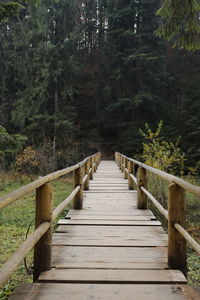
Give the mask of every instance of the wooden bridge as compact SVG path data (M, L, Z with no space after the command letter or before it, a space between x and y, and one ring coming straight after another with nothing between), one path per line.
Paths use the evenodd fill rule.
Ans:
M34 283L16 288L10 299L15 300L35 299L42 300L51 300L73 299L78 300L95 299L136 300L150 299L154 300L167 299L195 299L187 296L186 263L186 240L200 255L200 247L190 235L185 231L185 210L184 189L200 196L200 188L190 184L178 178L148 166L118 153L115 154L115 161L100 161L100 152L87 158L82 162L76 165L43 177L11 193L0 200L0 207L6 206L36 188L36 229L0 270L0 282L2 286L19 265L28 252L34 247ZM74 170L74 189L70 196L66 199L52 212L51 203L52 197L49 182ZM147 171L169 181L168 211L161 206L158 202L147 190ZM168 236L164 231L152 212L147 207L147 198L152 202L168 221ZM73 199L73 207L65 217L59 221L56 231L52 236L51 224L66 206Z

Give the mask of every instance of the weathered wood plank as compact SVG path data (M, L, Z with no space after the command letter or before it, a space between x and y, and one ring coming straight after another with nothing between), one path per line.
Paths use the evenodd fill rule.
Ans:
M155 216L129 216L117 215L117 216L112 214L108 215L84 215L86 214L80 215L81 214L74 215L76 214L71 215L67 214L69 215L66 215L65 219L78 220L114 220L129 221L127 220L133 221L140 220L144 221L145 220L149 221L152 220L156 220Z
M115 238L101 238L93 237L87 238L71 237L67 237L63 235L64 236L57 236L53 238L53 240L52 244L58 246L102 246L106 247L110 246L115 247L158 247L163 246L163 247L167 246L167 240L163 238L164 239L158 238L143 238L138 236L133 239L129 238L119 238L121 237Z
M142 300L159 300L163 299L172 300L187 300L183 293L184 287L178 285L164 284L134 284L136 285L125 284L121 285L117 284L79 284L45 283L36 283L38 284L22 286L16 289L10 299L13 300L28 300L26 299L37 300L87 300L91 299L96 300L131 300L135 299Z
M178 270L117 270L113 270L91 269L53 269L46 272L41 273L39 280L40 282L44 281L53 282L65 282L84 283L82 282L89 283L117 283L115 282L122 283L186 283L187 281L183 274Z
M92 235L101 235L105 237L108 236L115 236L113 235L119 236L123 236L128 235L132 236L135 234L141 234L146 236L157 235L163 235L167 237L167 236L161 226L158 227L152 226L145 227L143 226L125 227L121 226L101 226L101 227L93 225L91 226L87 226L87 229L86 227L81 225L79 226L68 226L60 225L56 230L56 232L60 232L67 233L73 236L80 236L80 234L89 237Z
M167 267L167 251L165 247L143 247L145 248L137 247L94 247L64 246L53 246L53 257L52 266L59 268L93 268L97 269L101 268L116 269L162 269Z
M153 216L152 212L149 210L141 210L131 209L133 210L128 209L124 209L119 211L116 207L115 209L115 212L113 214L113 209L109 211L108 208L105 212L103 209L101 211L94 208L84 208L81 210L70 210L68 214L68 216L77 215L100 215L107 216L112 214L113 216L114 214L117 216Z
M71 219L62 219L57 223L60 225L86 225L105 226L103 225L110 226L133 226L159 226L162 224L158 221L145 221L141 220L135 221L127 220L129 221L123 220L99 220L93 219L89 220L85 219L81 220Z

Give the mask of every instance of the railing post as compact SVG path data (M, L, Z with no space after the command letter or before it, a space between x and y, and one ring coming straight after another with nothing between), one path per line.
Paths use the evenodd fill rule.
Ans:
M116 152L116 162L118 167L120 167L120 156L118 152Z
M85 175L88 175L86 180L84 184L84 190L89 190L89 172L90 164L90 160L88 159L85 163L84 165Z
M120 153L119 155L119 168L121 171L122 167L122 157Z
M118 166L119 164L119 156L118 152L115 152L115 161Z
M124 166L125 164L124 169L124 179L127 179L128 177L127 171L126 170L128 167L128 160L125 156L124 162Z
M134 166L133 162L129 160L128 163L128 184L129 190L133 190L134 188L134 184L132 178L131 180L130 174L133 174L134 170Z
M92 155L90 158L90 166L91 170L90 175L90 180L93 180L93 169L94 159Z
M122 156L122 162L121 167L121 171L124 172L124 156Z
M185 197L185 190L181 187L174 183L169 185L168 192L168 264L170 268L177 269L181 270L186 276L187 272L187 266L186 245L186 241L179 232L175 229L174 224L177 223L184 227L185 229L186 225L186 220Z
M81 166L78 167L80 168L77 168L74 172L74 188L78 186L80 186L80 189L74 198L73 203L73 209L80 209L82 208L83 200L83 171Z
M145 169L141 167L140 166L137 172L137 184L138 182L137 189L137 208L140 209L147 209L147 198L145 194L141 189L141 185L142 186L146 188L147 188L147 173Z
M99 151L96 155L96 170L97 170L100 162L100 158Z
M94 172L96 172L97 168L97 159L95 154L94 157L94 165L95 163L94 168Z
M37 243L34 248L34 257L33 278L34 283L38 278L41 272L46 271L51 269L51 259L52 237L52 232L51 225L48 230L41 238ZM50 185L47 183L36 189L36 205L35 224L35 228L38 228L42 223L47 222L52 222L52 191Z

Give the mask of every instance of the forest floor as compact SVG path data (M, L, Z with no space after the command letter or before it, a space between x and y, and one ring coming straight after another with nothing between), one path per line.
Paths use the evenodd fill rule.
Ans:
M199 197L187 192L186 195L186 217L187 225L186 229L196 241L200 244L200 201ZM188 283L192 285L196 285L200 286L200 257L188 244L187 249L187 256L188 278ZM152 175L153 176L149 176L148 185L148 189L159 202L167 209L167 204L168 184L162 180L159 180L156 176ZM154 204L149 204L150 208L158 219L160 220L165 230L167 231L167 222L159 212L155 208ZM200 186L200 179L195 176L185 176L183 179L186 181L198 186Z
M30 193L0 211L0 266L4 263L19 246L23 240L25 240L27 233L33 232L34 226L35 198L35 193ZM32 282L32 269L31 269L33 258L33 253L31 252L27 258L27 268L23 263L18 269L4 287L0 291L0 300L5 300L11 293L14 287L20 284ZM199 198L187 193L186 197L187 213L187 229L200 244L200 203ZM62 178L62 179L52 182L54 199L53 207L55 207L67 197L72 190L72 180L69 178ZM200 257L188 246L188 278L189 284L200 285ZM27 184L30 180L26 177L23 178L23 184L21 181L17 176L6 174L4 190L0 192L0 197L18 188L22 185ZM185 178L185 179L196 185L200 185L200 180L197 180L195 177ZM154 185L150 181L150 189L153 194L157 194ZM161 184L163 194L166 198L166 193L167 185ZM64 215L69 208L68 206L63 214ZM157 186L161 191L160 186L156 183L156 188ZM162 196L156 195L158 199ZM154 213L157 215L156 210ZM56 226L55 222L54 229Z
M12 204L6 207L0 211L0 266L9 258L26 238L26 235L34 230L35 197L35 193L33 192L16 201ZM0 300L5 300L11 293L15 286L25 283L32 283L32 273L33 251L31 251L28 256L26 260L27 267L25 267L25 263L21 264L17 271L13 274L12 278L8 281L0 291ZM60 203L71 193L72 189L72 180L69 178L63 178L56 181L51 182L53 189L53 207L56 207ZM0 191L0 197L18 188L22 185L29 183L30 181L27 177L23 178L23 183L15 176L7 174L5 182L4 191ZM70 210L68 206L63 213L64 216L67 210ZM54 227L56 227L56 221Z

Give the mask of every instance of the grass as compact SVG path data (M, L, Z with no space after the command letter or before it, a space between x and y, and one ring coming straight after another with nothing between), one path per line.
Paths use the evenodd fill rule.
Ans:
M35 193L31 193L20 199L0 211L0 265L2 265L18 247L26 237L27 231L30 225L30 232L32 232L34 228L35 197ZM186 194L187 214L187 231L200 243L200 203L199 198L189 193ZM0 300L5 300L11 293L14 287L20 284L33 282L31 274L28 275L23 263L0 291ZM188 279L190 284L200 285L200 257L188 246ZM71 180L68 178L63 178L52 183L54 193L54 208L68 196L72 190ZM167 184L160 181L155 181L155 177L149 177L149 189L156 198L166 207L167 205ZM16 176L7 174L5 180L5 189L0 192L0 197L20 187L22 184ZM200 185L200 181L194 177L187 177L186 180L196 185ZM152 208L155 214L163 223L166 229L166 223L152 205ZM32 263L32 253L30 253L27 258L27 263L30 269ZM24 184L29 182L28 178L23 178Z
M186 208L187 226L187 230L196 241L200 244L200 199L196 196L190 193L186 193ZM188 244L187 251L188 278L188 283L194 285L200 285L200 257ZM149 177L148 189L157 200L167 209L167 194L168 184L162 180L158 179L155 175L150 174ZM161 214L157 210L154 205L150 203L150 208L156 216L161 222L166 231L167 229L167 222ZM197 177L191 176L187 176L183 179L195 185L200 186L200 181Z
M35 192L28 194L22 198L16 201L12 204L4 208L0 212L0 266L9 258L26 238L26 235L34 230L35 199ZM5 300L11 293L15 286L24 283L28 283L32 282L31 268L33 259L33 254L34 253L30 252L27 258L28 271L23 264L22 264L0 291L0 300ZM72 189L72 183L70 178L64 178L52 182L51 184L53 188L53 207L56 207L60 203L71 193ZM21 180L16 180L15 176L7 174L6 179L4 185L4 190L0 192L0 197L18 188L22 185ZM23 179L23 184L27 184L29 181L28 177ZM69 208L69 206L63 214L64 215Z

